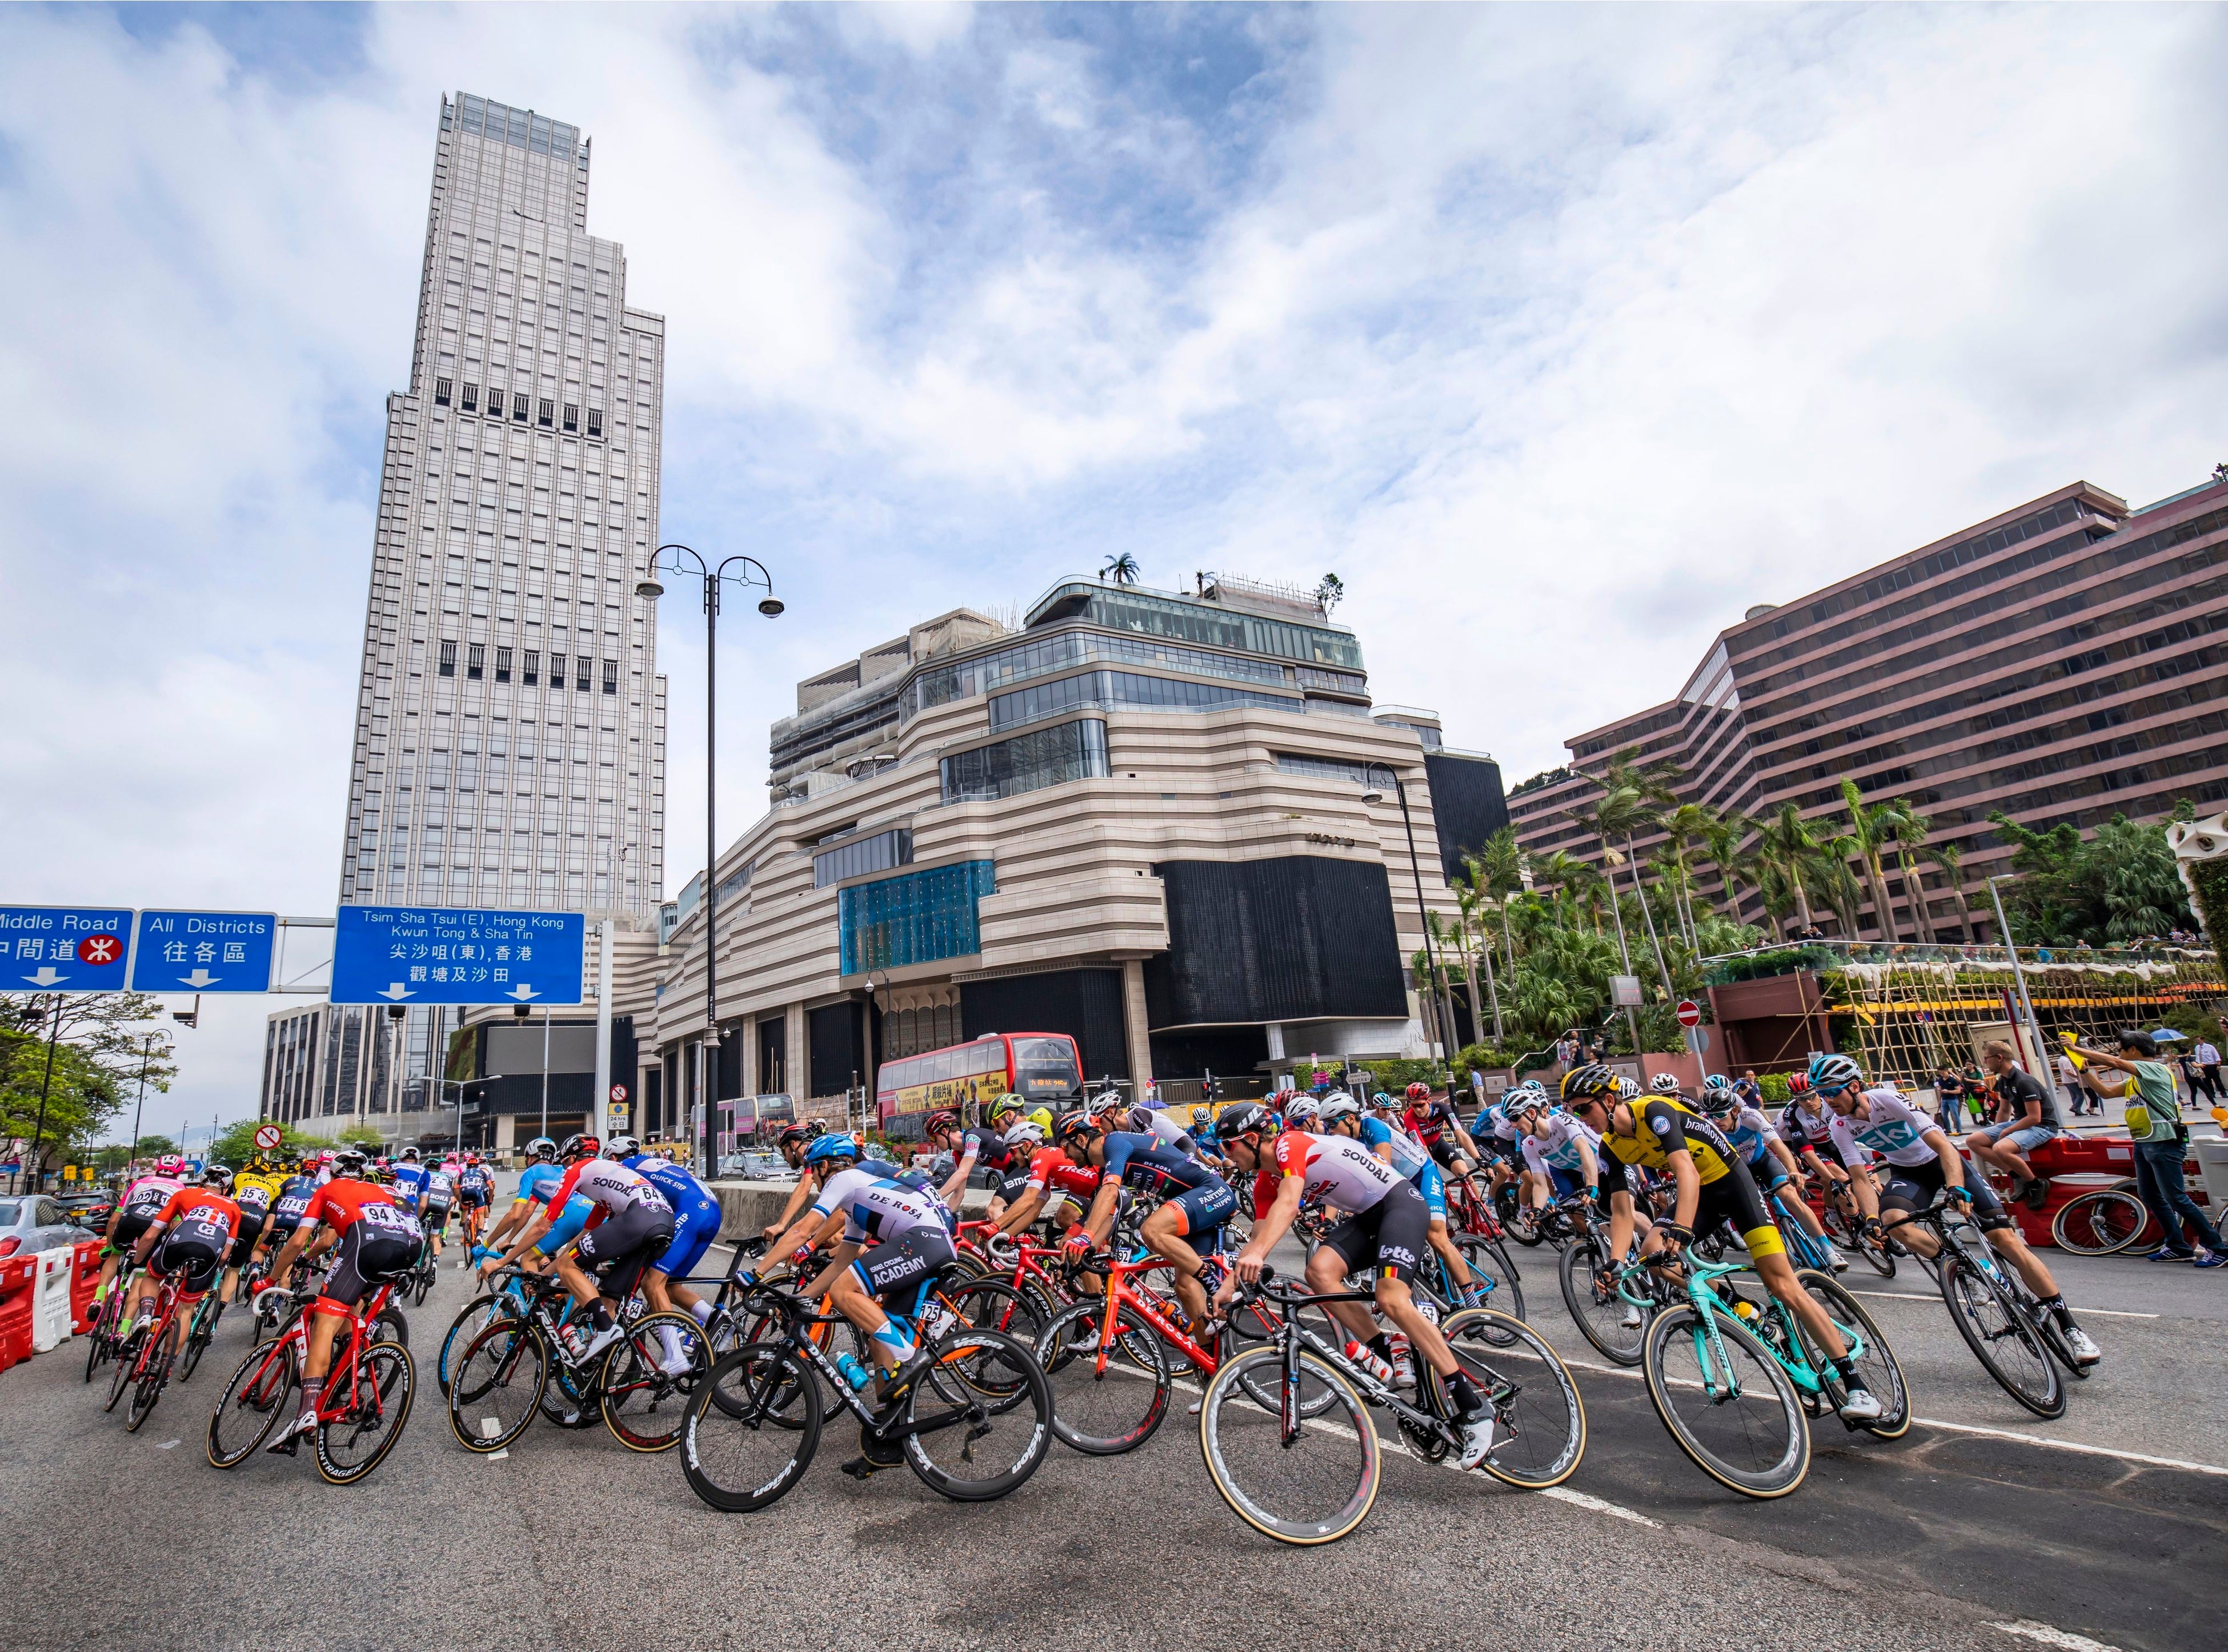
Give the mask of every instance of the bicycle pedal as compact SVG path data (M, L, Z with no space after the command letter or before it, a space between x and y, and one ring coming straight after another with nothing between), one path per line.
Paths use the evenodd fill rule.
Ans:
M842 1466L841 1471L855 1480L862 1482L887 1468L894 1465L876 1463L863 1456L846 1462Z

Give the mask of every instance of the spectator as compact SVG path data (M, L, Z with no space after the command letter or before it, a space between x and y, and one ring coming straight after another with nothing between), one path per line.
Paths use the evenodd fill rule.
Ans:
M2009 1042L1993 1040L1984 1046L1982 1053L1999 1105L1997 1121L1968 1137L1963 1146L1982 1166L2000 1170L2012 1177L2012 1199L2025 1197L2031 1210L2041 1210L2046 1196L2049 1178L2037 1174L2025 1156L2052 1140L2062 1125L2052 1086L2019 1067Z
M2157 1046L2141 1032L2122 1032L2118 1038L2118 1054L2076 1045L2076 1051L2091 1063L2116 1068L2130 1075L2135 1088L2129 1106L2142 1110L2141 1131L2130 1122L2139 1194L2167 1236L2164 1243L2146 1259L2156 1262L2191 1262L2202 1268L2228 1265L2228 1245L2186 1191L2183 1166L2187 1135L2171 1071L2158 1058ZM2193 1232L2207 1253L2199 1258L2189 1245L2188 1233Z
M1964 1081L1953 1067L1945 1063L1937 1070L1935 1085L1942 1125L1945 1131L1953 1132L1962 1130L1963 1125Z
M1745 1105L1753 1107L1761 1107L1763 1097L1760 1083L1754 1069L1745 1069L1740 1078L1733 1086L1736 1093L1740 1096Z
M1976 1124L1988 1123L1993 1116L1994 1098L1989 1083L1979 1066L1969 1062L1962 1070L1961 1076L1963 1081L1965 1104Z
M2206 1098L2217 1105L2225 1098L2221 1073L2221 1058L2219 1051L2208 1036L2201 1035L2192 1054L2204 1085Z
M2079 1070L2062 1046L2053 1058L2058 1079L2068 1098L2071 1117L2079 1117L2090 1107L2100 1117L2103 1111L2102 1103L2083 1086Z

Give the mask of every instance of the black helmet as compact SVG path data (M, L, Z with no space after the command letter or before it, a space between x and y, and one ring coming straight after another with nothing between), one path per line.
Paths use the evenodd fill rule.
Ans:
M1062 1113L1055 1122L1053 1135L1056 1142L1064 1143L1079 1135L1100 1133L1100 1127L1087 1112L1078 1109Z
M599 1156L601 1150L601 1142L593 1135L576 1134L567 1137L558 1149L558 1156L560 1162L568 1163L578 1158L592 1159Z
M1560 1086L1560 1098L1565 1102L1587 1099L1614 1094L1619 1086L1617 1075L1605 1065L1597 1062L1585 1064L1572 1068L1563 1076Z
M777 1139L778 1146L784 1147L811 1142L818 1133L815 1129L800 1123L791 1123L781 1130Z
M1226 1142L1241 1134L1273 1134L1277 1127L1276 1115L1267 1107L1258 1102L1247 1100L1236 1103L1224 1109L1215 1120L1218 1139Z

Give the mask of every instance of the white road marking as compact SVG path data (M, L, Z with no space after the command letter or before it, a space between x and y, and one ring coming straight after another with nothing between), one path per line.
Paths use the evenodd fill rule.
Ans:
M509 1454L507 1449L485 1455L485 1460L491 1463L506 1459Z
M2007 1634L2076 1652L2121 1652L2119 1649L2089 1637L2033 1621L2020 1620L2014 1623L1988 1623L1986 1626Z
M1565 1486L1546 1488L1540 1495L1597 1513L1624 1520L1649 1528L1662 1529L1663 1523L1629 1508L1573 1490Z
M157 1445L156 1449L168 1450L175 1448L181 1444L181 1439L174 1438L169 1441L161 1443Z
M1908 1292L1854 1290L1845 1286L1853 1296L1937 1303L1943 1300L1938 1295ZM2070 1310L2081 1316L2107 1316L2141 1319L2155 1319L2161 1317L2160 1314L2127 1310L2109 1310L2092 1308L2078 1308Z
M2082 1443L2047 1438L2019 1431L1915 1417L1913 1421L1923 1426L2017 1441L2034 1445L2084 1454L2103 1456L2151 1466L2159 1466L2218 1476L2228 1476L2228 1467L2186 1460L2159 1457Z

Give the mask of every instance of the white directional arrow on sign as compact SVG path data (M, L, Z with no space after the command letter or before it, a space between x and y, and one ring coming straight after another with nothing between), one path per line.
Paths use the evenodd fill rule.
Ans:
M197 967L191 974L181 977L182 983L198 990L205 989L214 983L222 977L212 976L203 968Z
M60 974L50 965L41 967L37 973L22 977L41 989L52 989L67 977Z
M512 989L509 996L516 1001L522 1002L528 1001L538 996L535 989L528 983L521 983Z
M384 998L397 1002L413 996L413 992L400 982L394 982L378 996Z

